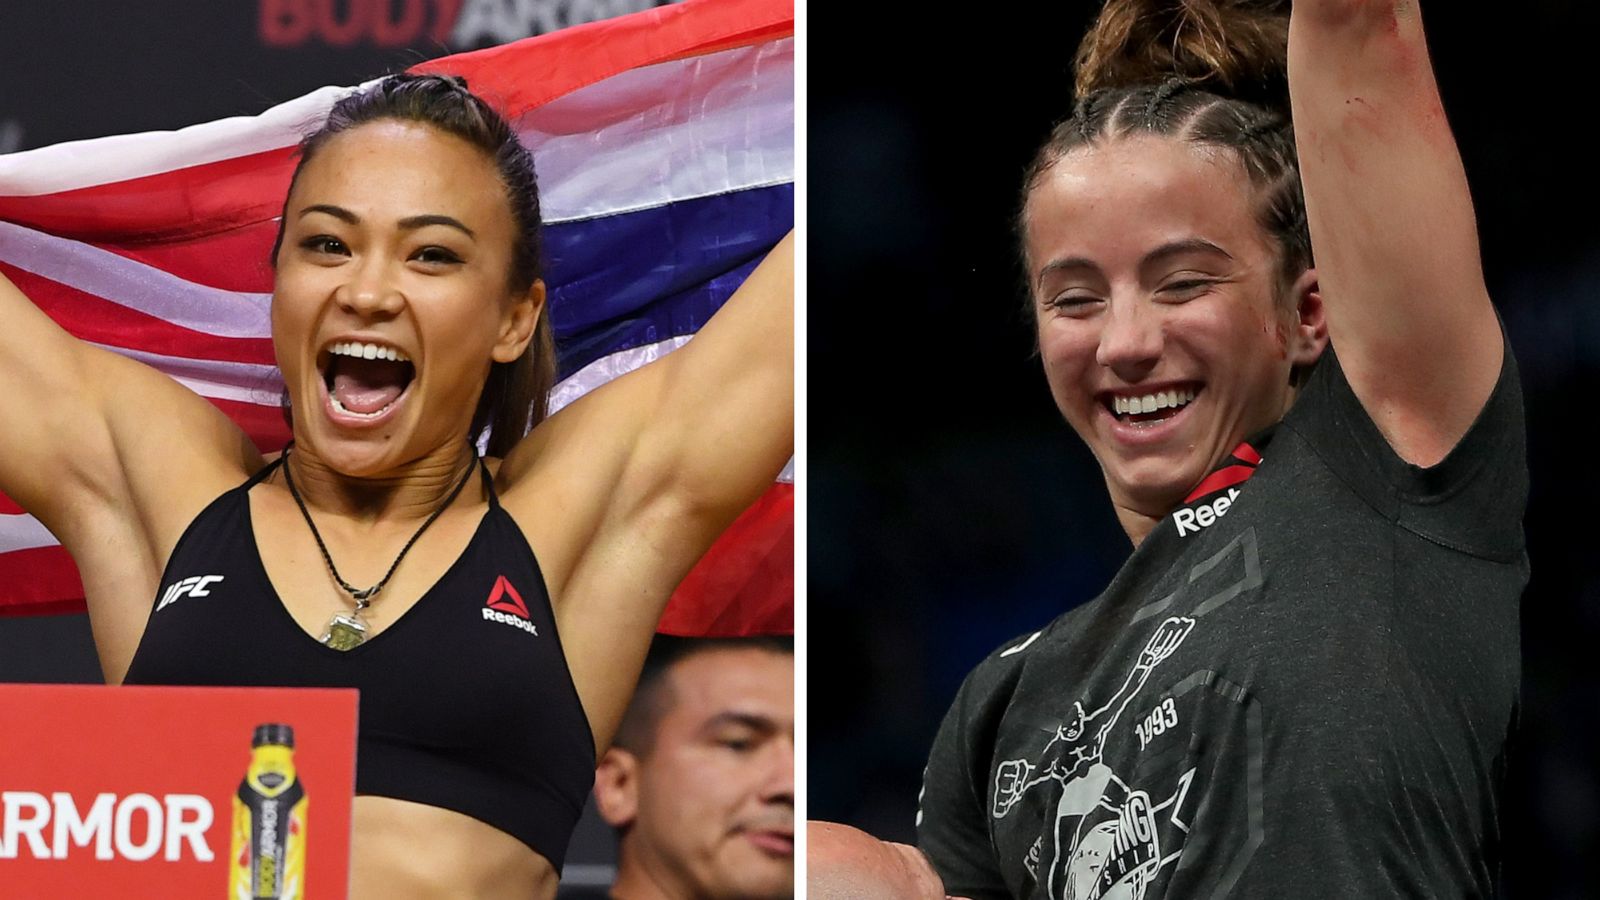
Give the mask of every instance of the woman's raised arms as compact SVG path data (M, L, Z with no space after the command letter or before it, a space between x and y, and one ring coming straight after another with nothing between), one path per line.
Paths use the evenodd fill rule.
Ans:
M534 545L550 591L568 661L602 747L632 691L632 678L672 590L719 534L772 483L793 451L793 235L782 240L717 314L684 347L583 397L539 426L506 459L499 472L506 504Z
M157 371L72 337L32 304L7 278L0 274L0 379L0 489L46 526L72 555L82 576L98 651L108 680L120 681L143 629L166 557L186 523L237 473L246 471L258 457L245 435L209 403Z
M1290 24L1288 80L1313 250L1331 336L1352 387L1386 438L1404 460L1427 467L1440 461L1467 431L1491 392L1501 369L1503 339L1483 280L1473 208L1460 157L1442 109L1415 0L1294 0Z

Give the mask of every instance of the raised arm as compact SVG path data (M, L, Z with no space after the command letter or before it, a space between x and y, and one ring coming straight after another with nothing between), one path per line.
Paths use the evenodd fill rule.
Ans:
M157 371L71 337L30 302L4 275L0 275L0 380L0 489L46 526L74 558L82 575L101 663L109 680L119 680L140 638L166 557L183 526L205 503L223 473L243 471L254 451L245 435L210 404Z
M717 314L682 349L598 388L537 427L507 458L498 473L506 504L533 543L553 599L568 660L602 748L631 693L633 678L672 590L722 531L772 484L793 450L793 235L782 240Z
M1461 160L1442 109L1415 0L1294 0L1290 25L1288 77L1314 256L1332 339L1353 389L1391 445L1405 460L1424 467L1439 462L1467 431L1491 392L1501 368L1503 343L1482 275L1475 218Z

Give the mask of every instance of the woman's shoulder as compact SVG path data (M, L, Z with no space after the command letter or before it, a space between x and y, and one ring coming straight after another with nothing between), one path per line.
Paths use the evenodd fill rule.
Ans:
M1407 462L1392 447L1350 385L1331 345L1310 375L1282 427L1293 434L1314 459L1391 522L1434 541L1478 555L1497 557L1514 555L1522 549L1521 523L1527 500L1528 486L1525 412L1516 361L1507 340L1497 383L1471 426L1442 460L1426 468Z

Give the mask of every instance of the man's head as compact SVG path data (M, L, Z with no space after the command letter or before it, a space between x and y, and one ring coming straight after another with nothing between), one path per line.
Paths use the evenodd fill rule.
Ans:
M620 833L619 872L614 892L618 898L787 898L793 896L794 737L792 644L778 639L698 640L658 638L615 740L598 767L595 792L599 813Z

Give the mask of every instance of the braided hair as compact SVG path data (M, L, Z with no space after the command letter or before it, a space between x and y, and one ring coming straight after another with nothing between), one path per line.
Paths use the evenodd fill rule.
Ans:
M1288 102L1287 75L1288 0L1109 0L1076 56L1075 106L1071 115L1056 125L1025 171L1016 228L1019 240L1024 234L1026 204L1034 189L1065 155L1104 140L1140 135L1159 135L1232 151L1257 193L1255 209L1259 224L1277 243L1281 275L1286 284L1312 265L1311 246Z

